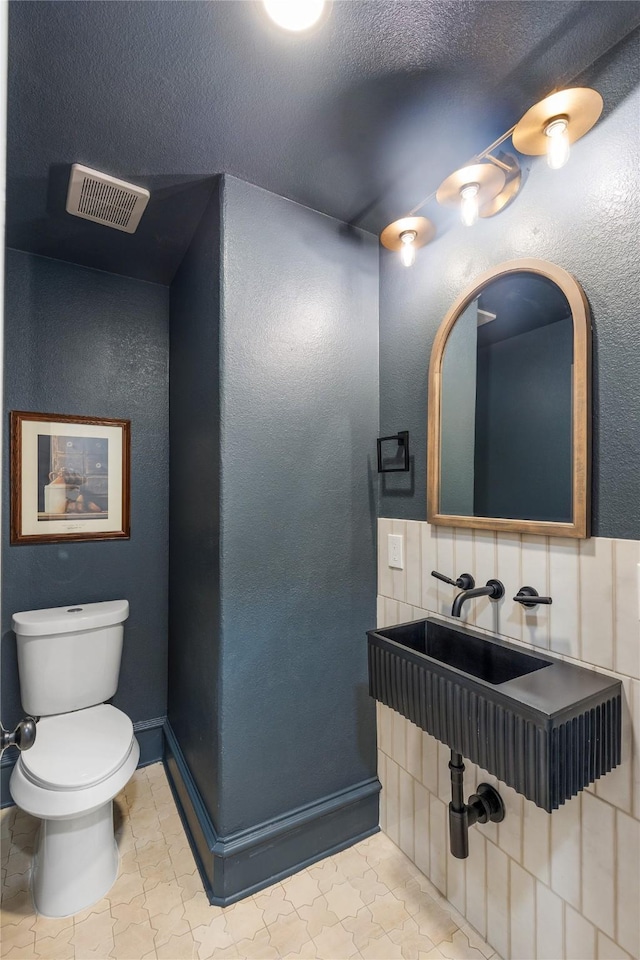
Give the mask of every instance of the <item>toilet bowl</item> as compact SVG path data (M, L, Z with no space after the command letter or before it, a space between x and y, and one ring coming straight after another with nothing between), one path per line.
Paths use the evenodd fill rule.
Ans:
M108 699L116 690L122 643L122 623L129 611L126 601L14 614L23 707L38 717L35 742L29 751L21 753L10 777L10 793L20 809L42 820L32 870L32 891L37 912L50 917L70 916L100 900L108 892L118 873L118 856L113 827L113 798L127 783L137 766L140 750L129 717L110 704L95 701L97 697ZM52 707L61 712L48 712Z

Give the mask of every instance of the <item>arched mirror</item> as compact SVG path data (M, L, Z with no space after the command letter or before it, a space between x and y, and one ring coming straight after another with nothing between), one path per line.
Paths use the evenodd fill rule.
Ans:
M587 300L578 282L559 266L539 260L525 259L507 262L479 277L454 303L440 326L433 345L429 375L428 446L428 519L430 523L581 538L589 537L591 324Z

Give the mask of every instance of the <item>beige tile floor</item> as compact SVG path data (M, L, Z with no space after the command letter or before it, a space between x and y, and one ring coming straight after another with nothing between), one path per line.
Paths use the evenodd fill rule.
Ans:
M13 807L1 811L2 845L2 903L1 954L4 959L27 958L34 960L130 960L200 958L315 958L319 960L345 960L349 958L439 960L443 958L500 959L392 842L381 833L225 909L209 905L161 764L155 764L137 771L114 805L121 864L119 877L105 899L72 918L53 920L35 914L29 891L29 864L38 821Z

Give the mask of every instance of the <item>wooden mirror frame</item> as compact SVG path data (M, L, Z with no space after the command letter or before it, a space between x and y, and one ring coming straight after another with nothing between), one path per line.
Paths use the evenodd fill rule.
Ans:
M427 520L431 524L561 537L584 538L590 537L591 435L591 317L587 299L578 281L561 267L543 260L524 258L503 263L483 273L455 300L438 329L432 348L429 370L427 455ZM441 387L444 350L450 333L458 317L492 280L517 272L530 272L549 279L561 289L569 303L573 320L573 422L572 426L573 448L572 497L573 515L571 523L532 520L448 515L440 513Z

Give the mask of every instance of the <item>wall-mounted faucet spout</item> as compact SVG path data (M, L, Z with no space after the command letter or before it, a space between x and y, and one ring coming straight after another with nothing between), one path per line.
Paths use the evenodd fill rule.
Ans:
M455 597L452 607L451 616L460 618L462 607L466 600L477 597L486 596L495 601L501 599L504 595L505 591L502 582L496 579L489 579L485 587L475 587L470 589L464 590Z

